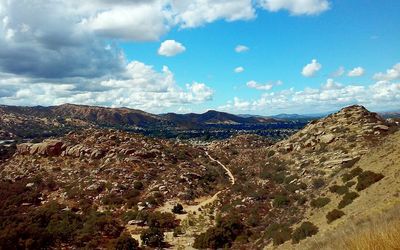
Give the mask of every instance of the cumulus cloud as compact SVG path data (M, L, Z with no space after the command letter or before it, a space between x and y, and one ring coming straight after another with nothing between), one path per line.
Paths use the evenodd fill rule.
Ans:
M235 51L238 53L242 53L247 51L250 49L246 46L242 45L238 45L235 47Z
M275 86L279 86L283 84L283 82L279 80L275 82L272 82L263 84L257 83L258 82L252 80L246 83L247 87L259 90L263 90L266 91L270 90Z
M395 65L390 69L389 69L384 73L381 72L374 75L374 78L375 80L384 81L399 80L400 78L400 63L398 63Z
M219 1L211 0L171 0L171 8L173 12L175 22L179 24L183 28L192 28L201 26L207 23L213 22L217 20L223 19L227 21L247 20L255 18L255 10L252 3L252 0L235 0L225 1L217 0Z
M361 67L357 67L353 69L354 70L349 71L348 76L351 77L359 77L364 75L365 71L365 69Z
M266 9L270 11L277 12L275 11L285 10L289 11L293 15L314 15L322 13L330 8L330 2L327 0L271 0L259 0L261 6Z
M303 69L302 71L302 75L306 77L311 77L315 76L316 73L320 70L321 70L322 66L316 59L313 59L311 63L307 64Z
M346 71L344 67L342 66L340 66L336 71L330 74L330 76L334 78L339 77L344 75Z
M235 73L241 73L245 71L244 67L240 66L241 67L236 67L234 70Z
M259 113L263 113L267 112L270 114L286 112L306 113L315 112L323 112L335 110L349 105L360 104L374 110L393 109L397 109L400 105L400 83L394 83L387 81L379 81L370 85L343 85L330 79L319 88L307 88L297 91L293 88L288 89L276 92L267 92L262 94L260 98L253 100L240 100L240 103L248 103L245 105L237 106L234 102L230 101L218 109L231 112L240 111L253 111Z
M63 82L53 82L48 80L38 79L31 81L33 79L10 75L3 75L0 84L0 89L6 89L9 91L5 93L0 92L0 103L4 103L16 105L27 105L31 104L40 105L56 105L64 103L70 103L116 107L122 106L141 109L154 112L163 112L171 108L189 104L194 104L212 100L214 91L204 83L194 82L185 85L185 88L181 88L176 82L173 74L168 67L164 66L161 72L157 71L151 66L138 61L134 61L126 65L125 71L120 78L100 79L81 79L78 82L76 78L69 80L64 78Z
M177 42L174 40L165 40L161 45L158 51L159 56L160 55L169 57L174 56L178 54L182 53L187 50L186 49L181 43Z

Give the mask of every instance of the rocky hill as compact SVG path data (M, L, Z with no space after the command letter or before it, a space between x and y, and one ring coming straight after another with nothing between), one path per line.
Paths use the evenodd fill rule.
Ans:
M343 236L338 231L349 232L345 242L356 242L364 232L371 229L371 224L363 222L371 220L377 221L385 210L392 216L382 221L400 220L395 211L400 202L399 164L399 125L393 120L388 120L359 106L350 106L319 120L315 120L287 139L277 142L264 137L244 134L206 144L191 144L177 140L157 139L113 129L101 129L83 120L67 120L80 128L61 136L57 136L41 141L20 142L0 160L0 195L5 198L0 201L0 248L13 249L13 242L19 242L20 247L37 248L51 247L68 249L79 248L112 248L120 243L133 244L132 237L139 241L142 247L160 247L176 249L210 248L257 249L269 248L294 249L328 249L347 248L339 241ZM191 114L189 120L196 123L231 122L237 118L209 111L205 116ZM15 111L19 117L29 117L29 112ZM87 109L82 116L92 117ZM359 230L348 230L362 224Z

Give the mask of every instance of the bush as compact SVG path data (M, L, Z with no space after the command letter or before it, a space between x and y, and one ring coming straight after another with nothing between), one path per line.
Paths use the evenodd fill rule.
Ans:
M334 185L329 188L329 189L332 193L336 193L340 195L342 195L348 193L349 189L347 186L344 186Z
M346 186L350 188L351 187L355 185L357 183L354 181L350 181L346 183Z
M316 178L318 179L314 179L312 183L314 188L317 189L318 189L324 186L325 185L325 181L321 178Z
M356 188L357 191L359 191L363 190L367 188L373 184L379 181L383 178L384 178L384 175L375 173L370 171L365 171L358 176L358 182Z
M346 214L342 211L337 209L335 209L333 210L326 215L327 220L328 224L340 218Z
M116 250L134 250L139 249L139 245L138 241L134 239L127 233L122 233L118 239L117 239L115 247Z
M315 208L321 208L328 204L331 200L329 198L325 197L322 197L315 199L311 201L311 206Z
M287 241L291 239L292 235L292 230L288 225L284 224L279 224L275 223L268 226L268 227L265 232L265 235L267 239L272 239L273 244L276 246L276 245L280 245Z
M276 207L282 207L286 206L290 204L290 201L288 197L284 195L278 195L274 198L273 203L273 205Z
M209 228L206 232L201 234L196 237L193 247L199 249L205 249L209 248L214 249L223 248L227 247L227 248L231 247L233 241L240 235L241 235L244 229L244 226L239 218L235 216L229 216L222 219L215 227Z
M352 203L354 199L355 199L360 196L355 192L351 192L346 194L345 194L343 198L340 202L338 206L339 209L343 208L348 205Z
M161 248L164 243L164 233L160 228L152 227L151 227L142 232L142 233L140 236L141 239L143 244L147 246L157 248L155 247Z
M141 181L138 181L134 182L134 188L138 190L142 190L144 187L143 183Z
M301 241L301 240L314 235L318 233L318 229L315 225L310 222L303 222L301 226L294 231L292 237L292 242L296 244Z
M351 180L355 177L361 174L364 171L360 168L358 167L352 170L348 173L343 174L342 177L343 182L347 182Z
M177 204L172 208L172 212L176 214L182 214L184 213L183 206L179 203Z

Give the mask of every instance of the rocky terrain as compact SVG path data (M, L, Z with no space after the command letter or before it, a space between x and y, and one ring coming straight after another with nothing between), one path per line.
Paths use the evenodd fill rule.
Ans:
M250 249L276 248L289 249L327 248L336 228L346 227L355 218L366 219L392 209L399 203L398 162L399 124L393 119L385 119L361 106L351 106L320 120L315 120L289 138L276 142L274 138L245 134L234 136L228 139L199 144L180 140L153 138L121 130L100 128L89 123L78 123L70 120L78 129L42 140L21 141L7 146L0 159L1 187L0 216L3 222L0 226L0 249L33 249L50 247L68 249L85 248L109 249L168 248L173 249L216 248ZM10 139L14 134L3 131ZM363 207L366 211L357 210L357 206Z

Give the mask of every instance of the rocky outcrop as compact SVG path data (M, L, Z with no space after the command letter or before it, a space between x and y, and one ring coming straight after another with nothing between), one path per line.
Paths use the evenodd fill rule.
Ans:
M64 149L64 144L62 141L58 140L46 140L48 141L44 141L41 143L24 143L17 145L17 153L24 155L32 155L51 156L59 156L65 148Z

